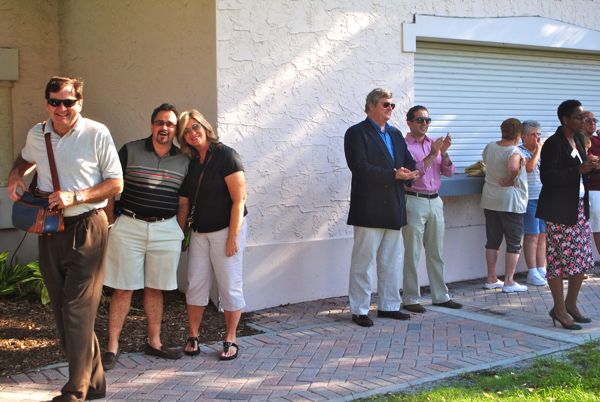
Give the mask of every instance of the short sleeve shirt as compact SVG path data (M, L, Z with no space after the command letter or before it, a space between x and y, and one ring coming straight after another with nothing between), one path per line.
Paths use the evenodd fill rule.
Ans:
M43 131L41 122L31 128L28 133L25 146L21 152L22 158L28 162L36 164L36 169L38 174L37 183L39 189L48 192L54 192L44 136L45 132L51 132L51 139L61 191L74 191L81 190L95 186L108 179L119 179L123 177L122 170L117 151L110 133L106 126L95 121L79 116L74 128L68 133L61 137L54 131L51 120L47 121ZM94 203L82 203L65 208L64 216L75 216L93 209L101 208L107 205L107 199Z
M197 232L206 233L218 231L228 227L230 222L231 210L233 203L225 181L226 176L243 170L241 158L235 150L222 144L211 144L203 165L197 156L190 161L187 175L179 191L179 195L190 199L190 209L193 201L201 172L206 169L202 182L199 189L195 207L193 230ZM244 217L247 213L246 206L244 208Z

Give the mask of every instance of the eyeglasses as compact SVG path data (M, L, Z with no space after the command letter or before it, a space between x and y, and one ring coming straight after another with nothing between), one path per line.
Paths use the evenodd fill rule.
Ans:
M387 102L387 101L382 104L383 108L387 108L391 107L392 111L394 109L396 105L393 103Z
M202 125L198 123L194 123L193 125L192 123L191 129L196 132L200 132L202 127ZM190 133L192 131L188 128L186 128L183 130L183 134L186 135Z
M591 123L593 122L595 124L599 121L595 118L586 118L584 119L585 123Z
M154 123L153 124L158 127L161 127L165 125L168 127L166 128L172 128L176 127L176 123L171 122L171 121L156 120L152 122Z
M66 108L70 108L74 106L77 103L78 99L61 99L52 98L48 99L47 103L53 107L59 107L62 103Z
M417 117L412 120L413 121L420 124L425 123L430 124L432 120L430 117L425 118L423 117Z

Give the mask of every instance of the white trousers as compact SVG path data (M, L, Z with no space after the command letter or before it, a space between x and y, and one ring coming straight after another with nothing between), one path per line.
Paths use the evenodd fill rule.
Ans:
M349 294L350 310L352 314L365 315L369 312L371 293L371 272L373 265L377 266L377 290L379 298L378 309L384 311L398 311L401 305L400 288L400 260L402 252L402 236L399 230L360 227L354 225L354 242L351 260L349 284Z

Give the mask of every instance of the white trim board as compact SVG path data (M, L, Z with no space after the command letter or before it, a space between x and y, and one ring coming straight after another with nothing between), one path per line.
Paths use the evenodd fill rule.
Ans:
M416 53L416 40L425 41L464 43L498 46L548 48L570 51L600 53L600 31L593 30L551 19L533 16L513 17L476 18L466 17L446 17L422 15L415 15L415 23L403 23L403 52Z

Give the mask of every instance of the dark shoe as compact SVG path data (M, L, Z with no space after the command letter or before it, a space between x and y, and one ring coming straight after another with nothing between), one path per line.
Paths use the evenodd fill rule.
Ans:
M414 313L418 313L421 314L426 312L426 309L420 304L411 304L407 305L403 305L403 307L404 309Z
M352 321L360 326L365 327L370 327L374 325L372 320L367 316L369 315L357 315L353 314L352 317Z
M567 313L572 317L575 322L582 323L591 323L592 321L592 319L588 317L583 316L574 314L568 309L567 308Z
M159 350L146 343L144 350L145 354L162 358L175 360L182 357L182 352L180 348L170 348L163 346Z
M106 352L102 355L101 359L104 370L106 371L110 370L114 368L117 362L120 355L120 351L116 354L115 354L111 352Z
M464 306L461 304L456 302L451 299L447 301L442 303L433 303L433 305L441 307L449 308L454 309L460 309Z
M104 391L89 391L89 389L85 399L87 400L91 400L102 399L106 397L106 392Z
M186 355L193 356L200 354L199 339L198 337L188 337L185 346L189 345L194 349L190 351L184 349L184 352Z
M224 361L233 360L237 358L238 356L239 351L239 347L236 343L232 342L225 341L224 343L223 341L223 354L228 352L230 347L235 347L236 349L235 353L234 354L229 356L225 356L222 354L219 358Z
M581 326L574 323L569 325L566 324L561 321L556 315L553 307L549 312L549 316L551 317L553 322L553 326L555 326L555 321L557 321L561 324L564 329L575 330L581 330L582 328Z
M386 311L378 310L377 312L377 316L381 318L388 318L400 320L408 320L410 319L410 315L402 312L400 311Z

